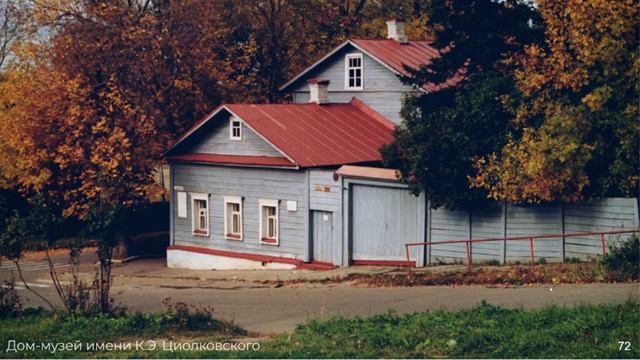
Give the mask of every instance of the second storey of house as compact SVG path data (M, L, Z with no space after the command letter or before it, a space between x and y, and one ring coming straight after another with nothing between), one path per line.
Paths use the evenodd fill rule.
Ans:
M389 38L381 40L351 39L346 41L282 86L280 90L291 95L294 103L305 103L310 101L310 89L308 81L313 80L327 84L327 103L349 103L354 96L398 125L401 121L400 115L403 95L431 90L427 86L419 88L404 84L400 77L409 75L407 68L417 68L429 62L439 54L426 41L410 41L405 38L397 21L391 21L387 24L389 28Z

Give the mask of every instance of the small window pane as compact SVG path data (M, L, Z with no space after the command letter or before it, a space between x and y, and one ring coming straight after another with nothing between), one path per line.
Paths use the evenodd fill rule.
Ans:
M346 87L349 88L359 89L362 88L362 64L362 55L347 55L347 66L345 75Z
M195 213L197 214L195 220L195 230L203 232L207 232L208 228L208 218L207 205L205 200L198 200L200 199L194 201Z

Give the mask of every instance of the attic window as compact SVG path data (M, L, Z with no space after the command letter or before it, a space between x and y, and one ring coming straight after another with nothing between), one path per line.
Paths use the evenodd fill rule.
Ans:
M233 140L241 140L242 138L242 125L240 119L233 117L230 120L230 139Z
M363 55L359 53L355 53L353 54L347 54L345 58L345 89L350 90L363 90Z

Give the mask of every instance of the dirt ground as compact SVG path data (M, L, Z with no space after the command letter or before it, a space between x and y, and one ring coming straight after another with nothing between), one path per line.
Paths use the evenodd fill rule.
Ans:
M326 271L296 270L208 271L198 270L168 269L165 265L165 259L145 259L115 265L112 293L116 301L136 311L158 311L163 309L162 301L166 298L198 306L212 306L218 316L256 333L269 334L292 331L295 327L309 319L337 315L369 315L393 310L402 313L439 309L456 309L472 307L484 300L492 304L515 308L532 308L549 305L574 305L586 303L613 303L640 298L640 284L540 285L512 287L463 286L371 287L363 286L354 286L348 282L335 281L327 284L301 281L292 286L280 286L279 281L302 279L314 280L347 276L354 273L378 273L401 272L406 270L381 267L362 267L342 268ZM56 298L46 268L41 267L38 262L31 262L25 272L27 280L33 288L51 298ZM82 267L84 276L90 280L95 258L85 255ZM450 271L464 268L460 265L427 268L419 271ZM37 298L21 288L21 294L27 298L26 305L41 305ZM1 268L0 277L6 278L10 272L10 267L4 263ZM57 258L53 262L59 264L63 273L65 268L61 259Z

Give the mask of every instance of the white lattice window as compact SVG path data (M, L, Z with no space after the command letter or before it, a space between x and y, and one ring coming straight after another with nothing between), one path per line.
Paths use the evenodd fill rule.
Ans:
M275 245L279 245L279 229L278 200L260 200L260 242L266 244Z
M243 238L242 201L241 197L224 196L224 218L225 226L224 228L225 238L232 240L242 240Z
M347 54L345 58L345 89L350 90L363 90L363 58L362 54Z
M242 123L239 118L231 117L230 119L230 123L229 127L230 131L230 139L233 140L242 140Z
M194 235L203 236L209 236L209 217L208 194L192 194L192 229Z

